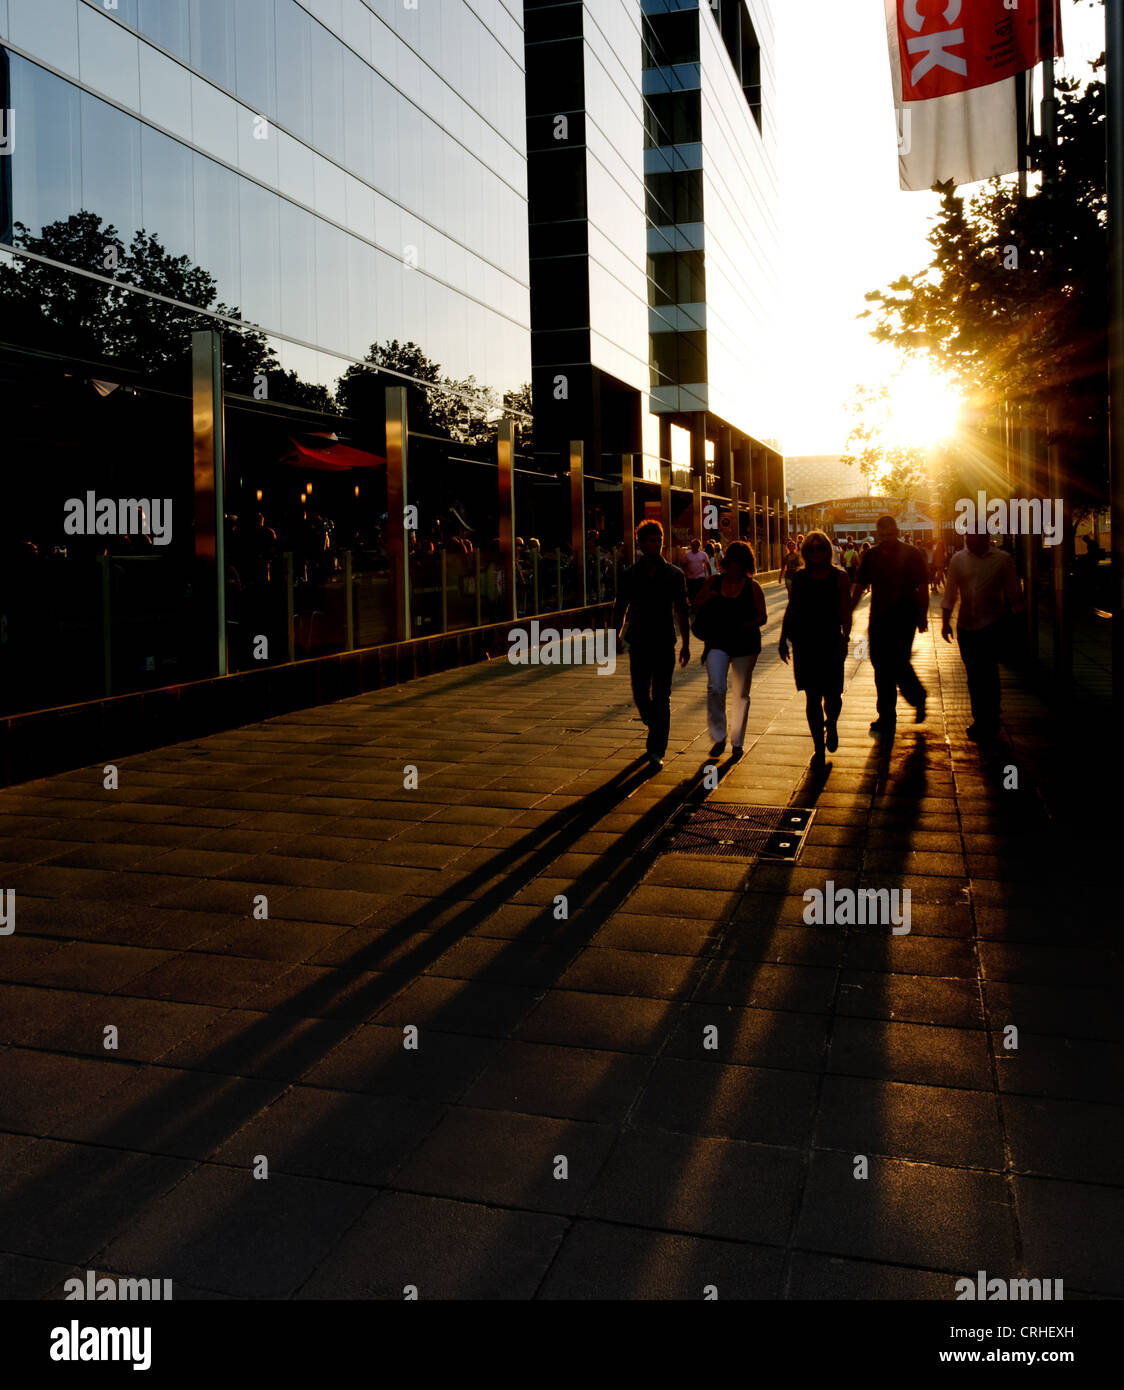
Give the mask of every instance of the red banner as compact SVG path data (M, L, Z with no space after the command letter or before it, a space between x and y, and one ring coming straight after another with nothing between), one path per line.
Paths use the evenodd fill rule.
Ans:
M909 103L960 93L1008 79L1062 52L1060 0L1011 0L1012 8L1002 0L895 0L902 81L902 101Z

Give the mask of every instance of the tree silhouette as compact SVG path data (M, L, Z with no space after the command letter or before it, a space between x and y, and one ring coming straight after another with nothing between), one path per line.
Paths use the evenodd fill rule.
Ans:
M1073 80L1057 82L1057 178L1036 196L1020 200L1014 183L994 180L966 203L951 184L940 185L941 211L929 239L935 254L927 267L866 296L876 317L873 336L933 365L955 379L978 417L996 422L1003 402L1022 407L1024 422L1043 430L1050 424L1050 440L1060 451L1074 504L1094 505L1107 496L1107 347L1105 329L1107 294L1104 83L1095 79L1082 88Z
M269 398L330 413L339 411L331 394L320 385L304 382L294 372L282 370L265 334L256 328L236 326L193 311L192 306L234 319L241 318L239 309L219 301L216 278L183 255L171 255L153 234L138 230L127 247L115 228L90 211L80 211L44 227L38 237L16 222L14 245L64 265L94 272L96 280L22 257L9 257L0 267L0 313L5 335L20 343L84 361L103 363L113 370L186 391L189 385L190 335L195 330L219 328L223 335L224 372L229 385L250 394L255 376L266 375ZM159 294L174 304L135 292L136 288Z

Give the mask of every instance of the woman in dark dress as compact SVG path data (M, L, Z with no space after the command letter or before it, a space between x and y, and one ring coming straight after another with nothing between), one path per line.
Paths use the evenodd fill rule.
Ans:
M795 576L783 621L779 647L780 659L788 663L790 639L795 649L795 680L797 689L805 692L807 717L814 744L814 764L823 765L825 741L827 750L833 752L838 748L837 720L841 709L845 660L852 624L852 609L849 580L844 570L832 564L832 543L822 531L813 531L806 537L803 549L805 565Z

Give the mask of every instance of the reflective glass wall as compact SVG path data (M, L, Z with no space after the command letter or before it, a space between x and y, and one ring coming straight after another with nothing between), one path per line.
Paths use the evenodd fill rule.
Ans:
M0 658L7 712L214 675L215 615L201 600L192 463L191 333L221 329L226 393L225 604L231 670L388 641L384 400L387 385L405 385L410 399L412 497L422 512L410 559L414 636L489 621L509 602L491 550L497 534L495 423L503 416L520 420L519 465L533 475L522 15L495 0L448 0L415 9L384 0L117 0L0 0L0 105L13 112L9 154L0 160L0 395L16 448L4 449L5 508L0 519ZM526 519L543 546L558 546L569 510L532 506ZM154 536L157 500L174 521Z
M705 211L706 336L709 410L756 440L775 438L780 428L775 414L779 297L777 293L778 231L776 214L779 196L776 161L774 40L770 10L765 0L723 0L720 9L699 5L703 206ZM740 36L737 64L732 60L730 29ZM736 4L740 12L736 27L728 16Z

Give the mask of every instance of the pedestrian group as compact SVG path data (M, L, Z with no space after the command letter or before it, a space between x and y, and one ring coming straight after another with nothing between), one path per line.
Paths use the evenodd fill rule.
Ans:
M821 529L786 540L780 571L788 595L777 647L781 661L792 663L796 688L804 693L815 770L826 766L825 754L836 751L854 607L869 588L871 599L867 638L877 694L877 716L869 730L886 742L896 733L898 693L915 710L915 723L925 722L927 694L911 663L914 635L927 631L930 594L943 588L941 636L951 642L953 614L959 600L956 635L965 669L973 719L966 735L985 744L998 736L1000 721L999 660L1023 601L1013 560L984 534L967 536L967 546L948 557L942 542L925 550L902 539L896 520L887 514L877 520L874 545L848 536L837 544ZM652 769L662 768L670 731L671 689L679 638L678 666L689 665L692 633L702 644L701 662L707 671L707 722L712 758L722 755L729 741L732 759L743 755L754 671L769 617L752 547L740 539L724 547L694 538L685 552L682 569L664 560L664 530L657 521L644 521L636 531L638 558L621 576L614 613L614 628L629 649L631 686L637 710L647 729L646 753Z

